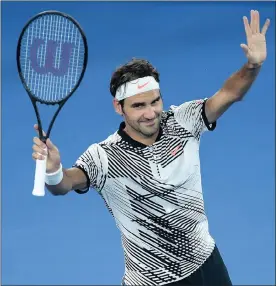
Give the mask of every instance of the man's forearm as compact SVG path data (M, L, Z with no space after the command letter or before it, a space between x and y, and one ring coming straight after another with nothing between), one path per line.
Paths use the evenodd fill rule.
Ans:
M221 89L221 91L226 93L228 96L230 102L234 102L242 100L244 96L250 88L252 84L255 80L261 68L261 65L257 65L255 66L251 64L247 63L242 68L227 79Z
M59 184L55 185L50 185L46 184L47 189L54 195L64 195L68 193L72 188L72 181L70 177L67 173L68 171L65 169L63 169L63 176L62 180Z
M245 64L242 68L227 79L221 89L219 89L217 93L207 100L205 109L205 113L208 121L211 123L215 122L232 104L238 101L241 101L246 93L249 89L256 78L260 70L261 66L254 66L250 64Z
M47 189L54 195L64 195L68 193L69 191L77 189L84 190L82 189L87 189L89 186L89 181L85 174L81 169L77 168L71 168L67 169L63 168L62 171L63 171L63 175L62 179L59 184L54 185L50 185L46 184Z

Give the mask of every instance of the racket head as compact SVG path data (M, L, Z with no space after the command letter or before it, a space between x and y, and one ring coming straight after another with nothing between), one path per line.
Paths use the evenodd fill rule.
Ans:
M81 83L86 69L88 58L88 47L86 37L78 22L71 16L62 12L52 10L48 10L40 13L31 18L23 28L18 40L17 51L17 66L19 75L24 87L29 95L33 103L38 102L50 105L63 103L71 96Z

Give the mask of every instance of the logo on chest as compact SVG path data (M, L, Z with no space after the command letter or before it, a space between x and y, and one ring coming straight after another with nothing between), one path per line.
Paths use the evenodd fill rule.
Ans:
M175 156L180 149L181 147L181 145L176 146L173 150L170 151L170 152L172 156Z

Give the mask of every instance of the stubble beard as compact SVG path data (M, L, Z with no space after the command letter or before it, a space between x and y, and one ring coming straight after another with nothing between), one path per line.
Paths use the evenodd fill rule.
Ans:
M159 115L155 120L154 125L150 126L146 126L142 121L135 124L132 122L127 121L127 122L129 126L143 137L146 138L150 138L154 136L159 130L161 118L161 115Z

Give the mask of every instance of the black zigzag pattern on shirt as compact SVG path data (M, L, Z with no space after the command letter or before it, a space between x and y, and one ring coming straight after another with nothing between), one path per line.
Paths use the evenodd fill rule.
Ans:
M108 157L112 158L112 160L109 160L109 176L113 178L122 177L126 177L135 178L141 176L150 177L152 176L150 167L147 160L140 154L135 153L125 149L118 146L112 146L106 145L102 147L106 150L106 152Z

